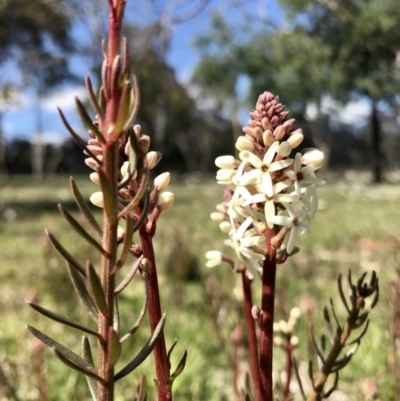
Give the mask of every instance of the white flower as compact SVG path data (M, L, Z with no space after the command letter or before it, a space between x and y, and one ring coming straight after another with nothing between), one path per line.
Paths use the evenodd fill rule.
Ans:
M239 155L240 159L254 167L254 169L248 172L244 173L240 180L240 185L260 184L262 191L269 196L273 196L273 188L272 179L270 173L288 167L293 163L293 159L287 159L275 162L273 162L276 153L279 146L279 142L274 142L269 148L262 160L251 152L247 151L242 151Z
M222 253L218 251L213 250L206 253L206 255L205 255L208 260L206 264L206 267L214 267L222 263Z
M235 269L236 271L240 263L244 264L254 276L256 276L260 267L258 261L264 261L265 256L255 252L250 248L254 246L263 246L265 241L264 236L251 235L253 234L252 230L248 230L252 222L252 218L248 217L240 226L237 231L232 228L229 234L230 239L223 242L227 245L233 248L238 258L236 262Z
M267 222L268 223L284 226L291 227L290 232L286 235L288 236L286 249L289 254L293 251L296 241L299 235L303 231L309 231L308 225L305 221L307 214L305 209L301 208L295 209L289 204L284 204L289 216L282 215L276 216L272 216L268 217Z
M260 203L264 203L264 217L267 224L269 228L273 228L273 223L268 222L268 217L276 215L276 210L275 203L290 203L298 201L298 196L291 194L281 194L277 193L277 189L283 186L279 183L273 186L273 196L268 196L262 193L256 194L249 197L242 204L242 206L246 206L252 204Z
M297 195L300 197L301 193L301 187L313 184L316 185L320 185L325 184L325 181L316 178L314 172L316 168L310 165L305 167L301 168L301 161L302 157L301 153L296 153L295 159L293 167L293 171L287 171L286 174L290 179L294 181L294 184Z

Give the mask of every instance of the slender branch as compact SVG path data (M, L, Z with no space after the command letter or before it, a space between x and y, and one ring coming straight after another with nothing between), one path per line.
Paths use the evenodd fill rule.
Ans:
M274 235L273 229L268 228L265 233L266 247L267 254L263 266L262 289L262 299L261 312L259 321L260 329L260 367L261 387L262 397L263 401L273 401L272 361L273 353L273 332L274 310L275 289L276 269L276 253L271 244L272 239Z
M247 337L248 339L249 357L250 369L253 382L255 397L255 401L262 401L261 390L261 385L260 372L258 362L258 355L257 340L255 328L255 322L252 315L251 311L253 304L252 299L251 282L244 271L242 274L242 281L244 297L244 307L246 322Z

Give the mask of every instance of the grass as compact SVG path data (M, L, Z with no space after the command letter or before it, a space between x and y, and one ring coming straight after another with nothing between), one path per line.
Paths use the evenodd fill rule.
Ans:
M75 296L63 262L45 238L43 230L47 227L79 261L92 260L95 264L98 260L96 252L73 232L57 211L56 202L62 202L77 216L68 187L68 177L58 176L39 184L27 178L2 181L0 195L1 319L0 332L0 400L12 400L11 387L15 388L17 400L46 400L39 394L38 359L43 353L45 384L48 401L90 400L82 375L68 369L47 349L42 350L24 328L28 322L79 353L81 337L79 333L43 318L26 306L25 299L37 299L40 305L91 325ZM387 367L393 362L392 347L392 322L395 311L392 287L400 257L400 228L397 212L400 199L400 188L394 185L367 186L358 175L350 180L336 180L335 185L328 185L319 191L322 206L312 227L312 232L298 240L301 251L278 269L276 320L287 319L289 310L296 305L303 307L308 302L315 306L312 312L316 334L323 334L322 307L332 298L341 310L335 284L338 273L346 274L350 267L355 277L364 271L376 270L380 278L381 297L377 307L372 313L369 331L352 361L341 375L339 399L365 400L361 389L364 378L378 378L380 400L394 400L393 380ZM222 250L224 236L208 217L221 198L222 188L212 183L198 183L187 186L177 185L170 187L176 195L176 204L161 217L155 241L164 309L167 313L166 336L169 347L177 337L179 341L172 356L172 367L176 366L185 349L189 352L186 368L174 385L175 400L233 400L232 385L232 354L231 333L241 322L241 305L238 278L223 266L211 270L204 267L204 253L212 248ZM139 369L117 384L115 401L132 400L141 374L146 374L151 400L154 393L153 376L153 361L150 357ZM136 278L120 300L123 329L128 330L135 320L141 306L144 285ZM117 370L136 354L150 334L146 320L131 342L123 347L123 359L117 366ZM300 343L297 355L303 372L308 356L307 317L303 314L296 328ZM78 178L78 184L86 198L95 188L86 177ZM277 373L283 368L284 355L278 348L275 353ZM259 298L259 282L254 283L255 303ZM245 374L247 367L243 362L240 374Z

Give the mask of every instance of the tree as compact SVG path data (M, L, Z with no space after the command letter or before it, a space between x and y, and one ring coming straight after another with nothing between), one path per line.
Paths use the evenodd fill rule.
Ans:
M43 169L44 151L42 136L41 98L48 91L68 79L74 78L69 69L68 54L74 49L70 35L71 23L65 8L66 3L53 0L40 0L36 1L22 0L7 0L0 3L0 65L9 62L20 71L21 78L19 84L22 88L33 87L36 98L36 137L32 147L32 169L35 176L39 178L43 177Z
M329 51L329 56L326 60L331 70L331 78L326 88L328 93L336 99L345 102L358 97L367 98L371 105L371 111L370 124L372 136L373 170L373 182L382 182L382 163L383 159L382 144L382 133L378 110L379 104L391 104L400 90L400 70L398 60L400 37L398 22L400 18L400 11L397 0L283 0L283 5L288 9L292 25L301 36L320 41Z

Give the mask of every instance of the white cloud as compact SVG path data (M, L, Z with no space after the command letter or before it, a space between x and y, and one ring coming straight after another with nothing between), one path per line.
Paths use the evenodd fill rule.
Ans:
M326 97L322 99L321 111L325 114L329 114L332 120L335 121L347 124L356 125L364 122L370 114L370 105L368 101L363 99L349 102L345 107L330 97ZM309 120L317 119L318 111L315 104L308 104L306 111L306 115Z
M60 90L56 90L50 95L43 99L42 104L42 109L50 111L54 111L56 106L60 108L64 111L75 109L75 95L81 100L86 99L87 95L85 88L82 86L77 86L75 87L68 87Z

